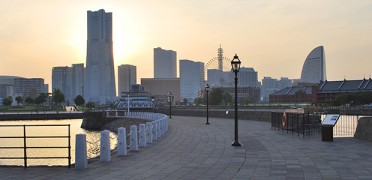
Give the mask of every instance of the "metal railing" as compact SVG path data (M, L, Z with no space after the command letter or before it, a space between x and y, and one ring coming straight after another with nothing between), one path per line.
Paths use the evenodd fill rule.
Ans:
M70 124L58 124L54 125L0 125L0 128L13 127L23 127L23 136L0 136L1 139L23 139L23 146L4 146L0 147L0 149L23 149L23 157L21 156L5 157L0 157L0 159L23 159L24 161L24 168L27 168L27 160L30 159L67 159L68 161L68 167L71 168L71 141L70 128ZM67 131L67 135L65 136L52 136L54 135L46 136L27 136L27 132L26 128L29 127L44 127L46 126L65 126L68 128ZM67 149L68 153L68 157L62 156L33 156L29 157L27 154L27 149ZM68 141L67 146L27 146L28 139L68 139Z
M272 112L271 117L271 127L272 129L276 129L279 131L285 132L288 134L296 135L298 136L302 135L304 139L306 137L307 137L311 135L320 134L321 121L319 115L315 115L306 113L284 113L286 114L276 112Z

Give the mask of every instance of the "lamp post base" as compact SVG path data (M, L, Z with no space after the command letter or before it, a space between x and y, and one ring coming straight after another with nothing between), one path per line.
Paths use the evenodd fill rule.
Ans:
M232 144L232 146L241 146L241 144L237 141L234 140Z
M208 122L204 124L208 125L211 123Z

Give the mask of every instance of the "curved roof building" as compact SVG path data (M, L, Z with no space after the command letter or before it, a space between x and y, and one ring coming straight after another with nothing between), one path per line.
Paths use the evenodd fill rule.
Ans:
M321 81L325 81L326 79L326 68L325 61L324 48L323 46L319 46L312 50L308 56L307 57L305 61L302 69L301 78L300 82L305 83L318 83Z

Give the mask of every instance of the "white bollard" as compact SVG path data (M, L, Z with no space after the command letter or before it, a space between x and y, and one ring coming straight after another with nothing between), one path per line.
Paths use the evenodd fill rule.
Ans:
M146 147L146 125L144 124L140 124L139 127L139 147Z
M153 137L153 141L156 141L158 137L157 132L157 125L155 121L152 121L152 125Z
M83 169L87 168L88 165L87 160L87 153L86 138L86 134L76 134L76 138L75 153L75 169Z
M118 140L117 155L119 156L123 156L127 155L127 150L126 133L126 128L122 127L121 127L119 128L118 129L118 133L117 142Z
M133 125L129 128L131 128L130 133L130 151L137 151L138 149L138 141L137 130L137 126L135 125Z
M151 122L147 122L146 125L147 132L146 133L146 142L150 144L152 143L152 123Z
M110 131L106 130L102 131L101 132L100 149L100 161L111 161L111 154L110 143L110 139L109 135Z

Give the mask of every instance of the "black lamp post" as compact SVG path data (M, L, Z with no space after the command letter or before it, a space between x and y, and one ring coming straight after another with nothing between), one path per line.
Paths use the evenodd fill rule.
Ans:
M154 113L156 113L156 109L155 100L153 97L151 100L153 105L153 109Z
M237 89L238 79L237 75L240 69L240 66L241 62L238 57L236 53L232 61L231 62L232 70L235 74L235 127L234 140L232 144L232 146L241 146L241 145L238 140L238 112L237 99L238 101L237 94Z
M209 121L209 111L208 107L209 103L208 100L208 96L210 88L211 87L207 84L205 87L206 94L207 108L207 120L206 124L209 125L210 124Z
M172 112L171 108L172 104L172 93L170 92L169 91L168 96L169 100L168 98L169 104L169 118L172 118Z

